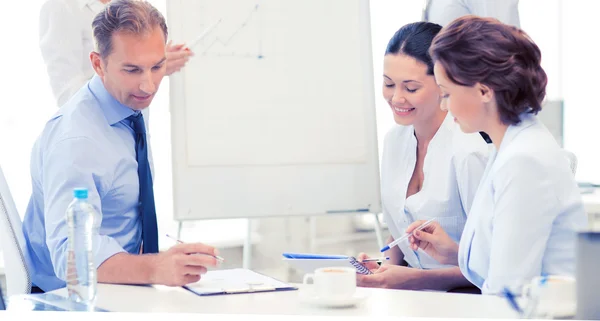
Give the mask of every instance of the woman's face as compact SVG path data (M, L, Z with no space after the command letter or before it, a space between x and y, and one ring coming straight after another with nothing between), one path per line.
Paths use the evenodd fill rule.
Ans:
M434 65L434 71L435 79L441 91L442 100L441 105L442 110L448 110L454 117L454 121L459 124L462 131L466 133L471 133L484 130L483 126L485 119L485 109L484 105L487 98L485 90L479 83L472 87L455 84L448 77L445 68L437 61Z
M384 56L383 95L390 107L393 113L395 122L400 125L412 125L416 123L424 123L433 118L436 113L440 113L440 92L438 87L435 82L435 78L431 75L427 75L427 65L414 58L401 53L399 54L388 54Z

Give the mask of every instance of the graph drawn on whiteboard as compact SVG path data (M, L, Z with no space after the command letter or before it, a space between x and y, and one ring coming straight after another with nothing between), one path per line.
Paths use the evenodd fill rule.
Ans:
M359 30L359 6L346 6L343 0L318 0L291 2L278 0L246 1L203 0L186 2L186 9L179 21L184 21L188 27L183 38L196 39L217 22L222 21L193 49L196 55L185 68L185 111L184 126L187 137L185 151L187 167L296 166L330 164L363 164L367 162L370 143L368 137L369 102L364 94L365 82L373 74L364 72L362 51L364 44L356 34ZM306 23L306 17L323 22L327 25ZM332 17L345 23L328 25ZM354 31L350 32L347 27L351 25ZM344 50L340 50L340 43L344 44ZM261 55L267 58L255 59Z
M195 51L199 56L248 58L263 59L264 57L262 45L263 27L260 4L255 3L250 7L237 8L233 10L229 7L224 7L222 11L215 7L214 2L212 6L203 5L201 9L205 14L214 17L218 17L220 21L213 32L199 43ZM202 28L210 28L210 25L203 25Z

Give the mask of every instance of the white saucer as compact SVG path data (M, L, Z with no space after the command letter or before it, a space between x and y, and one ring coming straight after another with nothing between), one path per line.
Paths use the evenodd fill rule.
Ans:
M566 304L568 305L564 305L553 308L550 314L554 319L567 319L575 317L576 311L576 305L574 304Z
M341 299L332 298L328 297L320 297L316 295L311 291L305 291L300 291L299 296L302 303L303 303L326 308L346 308L355 306L364 301L368 296L366 293L357 291L352 297Z

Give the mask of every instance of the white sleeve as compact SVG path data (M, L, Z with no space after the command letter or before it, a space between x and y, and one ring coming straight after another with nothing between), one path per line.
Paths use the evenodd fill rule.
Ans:
M461 16L469 14L469 9L465 3L461 0L430 0L426 9L426 13L427 21L441 25L442 27L445 26L455 19Z
M82 42L82 31L78 26L81 13L70 7L60 0L49 0L43 4L40 12L39 21L39 44L42 57L45 63L52 90L58 106L63 104L78 90L89 80L84 71L81 70L83 53Z
M504 0L500 1L496 0L464 0L467 2L472 14L480 16L496 18L503 23L515 26L520 28L520 19L518 11L518 0Z
M427 21L439 24L445 26L455 19L465 15L471 14L486 17L492 17L497 19L504 23L520 27L520 20L518 10L518 0L430 0L427 9Z
M482 292L490 294L500 293L505 286L516 290L542 272L542 261L548 240L553 227L553 223L559 213L560 205L554 187L556 180L547 168L532 156L516 155L501 168L495 175L493 180L494 198L494 204L491 240L489 270L488 275L482 287Z

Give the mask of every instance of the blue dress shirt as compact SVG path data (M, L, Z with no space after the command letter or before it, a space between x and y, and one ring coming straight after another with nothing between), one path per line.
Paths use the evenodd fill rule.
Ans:
M101 217L99 233L93 241L93 256L95 267L99 266L107 259L120 252L139 253L141 244L141 222L138 209L139 188L134 133L130 123L125 119L136 112L113 98L106 90L100 78L96 75L76 93L47 123L41 135L34 145L31 158L32 193L23 224L28 254L31 262L30 271L33 283L46 292L65 286L68 230L66 219L66 210L73 197L73 188L83 187L88 189L88 201L95 206Z

